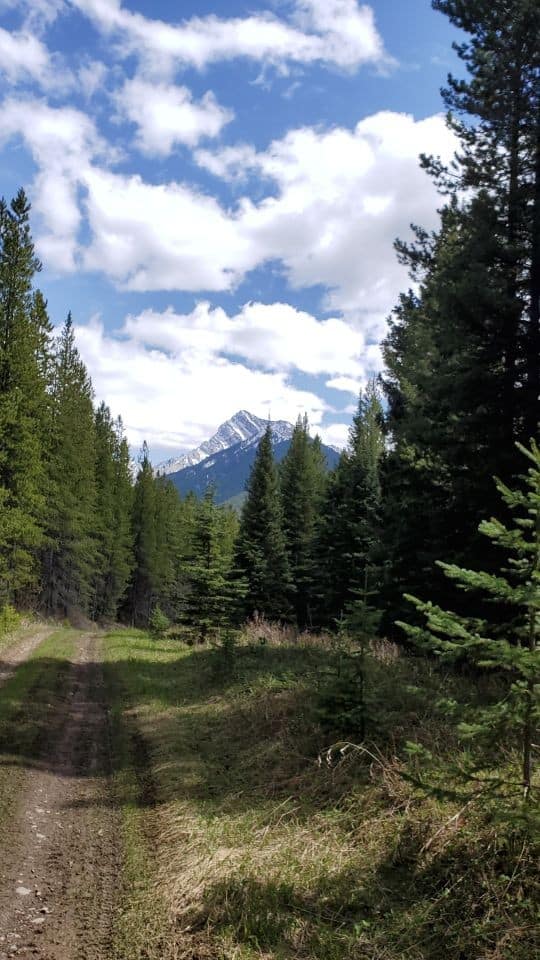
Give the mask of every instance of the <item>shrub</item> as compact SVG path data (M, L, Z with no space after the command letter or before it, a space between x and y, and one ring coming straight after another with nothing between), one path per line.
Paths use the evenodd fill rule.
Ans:
M0 637L7 635L14 631L19 625L21 621L21 617L13 607L8 604L4 604L0 609Z
M157 640L162 638L170 625L170 622L168 618L161 609L159 605L156 605L151 614L149 620L149 630L153 638Z

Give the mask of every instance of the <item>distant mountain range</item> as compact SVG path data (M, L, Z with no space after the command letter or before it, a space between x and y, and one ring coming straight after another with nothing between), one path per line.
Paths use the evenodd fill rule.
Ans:
M197 465L211 456L242 442L258 442L264 433L268 422L242 409L220 426L216 433L208 440L195 449L179 455L159 464L156 469L163 474L172 474ZM272 430L277 442L288 439L292 436L293 426L285 421L272 421Z
M192 492L202 497L210 484L214 486L218 504L232 500L235 506L240 506L259 442L269 422L242 410L220 426L214 436L194 450L170 459L158 465L155 469L163 474L167 474L182 495ZM286 421L271 421L274 445L274 455L279 463L288 451L294 426ZM338 450L323 445L329 469L335 465L339 457Z

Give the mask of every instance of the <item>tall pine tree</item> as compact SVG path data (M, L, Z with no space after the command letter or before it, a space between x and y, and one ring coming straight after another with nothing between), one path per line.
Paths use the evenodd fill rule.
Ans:
M156 484L146 441L141 449L140 466L134 489L132 512L133 554L133 567L127 603L127 613L132 623L143 626L147 624L155 602L158 583L158 562L156 528Z
M54 376L51 392L52 404L47 515L47 537L43 566L43 599L47 612L69 614L76 609L92 613L93 588L98 554L96 483L96 438L92 386L86 369L76 348L72 320L69 314L56 345Z
M39 549L43 541L44 495L44 440L46 435L48 411L47 378L49 371L50 326L43 297L32 289L33 278L42 267L35 256L29 225L29 204L22 189L8 208L4 200L0 201L0 603L20 597L37 589L39 573Z
M384 451L383 416L379 393L375 382L371 382L360 397L357 411L351 428L348 449L342 453L338 465L330 476L326 493L322 506L317 539L319 618L322 623L333 626L355 601L359 590L365 591L367 571L370 595L378 585L381 578L380 518L381 502L380 474Z
M291 613L290 597L293 587L286 548L278 473L273 453L271 427L268 426L260 442L247 486L247 498L243 508L236 554L237 567L248 583L245 604L249 615L257 613L270 619L288 618Z
M129 449L124 434L121 420L113 421L109 408L103 402L97 409L95 418L96 440L96 562L93 593L93 614L96 619L114 619L127 587L132 564L131 512L132 491Z
M308 419L304 416L298 418L287 453L280 466L280 482L283 510L283 521L286 545L292 581L295 589L291 599L298 625L303 628L311 622L316 561L315 556L315 539L316 525L326 480L326 463L319 441L310 440Z
M404 588L416 590L429 579L434 597L442 601L448 590L445 578L434 573L434 563L441 555L441 543L447 556L459 564L497 563L494 550L485 561L486 546L475 533L480 520L490 516L497 506L491 478L495 474L509 482L515 470L514 440L527 442L538 430L540 345L538 335L540 256L540 44L540 8L533 0L483 2L479 0L437 0L432 4L472 38L456 48L469 73L465 80L450 78L443 94L460 146L454 165L447 171L436 159L423 157L423 164L447 198L438 234L430 235L418 227L413 244L398 243L398 254L408 267L417 288L402 297L392 319L384 350L387 371L385 380L392 451L385 476L385 523L395 591L390 603L395 612Z

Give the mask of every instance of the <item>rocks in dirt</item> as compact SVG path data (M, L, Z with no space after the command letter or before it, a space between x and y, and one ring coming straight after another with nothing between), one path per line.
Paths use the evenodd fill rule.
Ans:
M16 889L16 893L20 896L26 896L30 895L31 891L30 889L24 886L18 886Z

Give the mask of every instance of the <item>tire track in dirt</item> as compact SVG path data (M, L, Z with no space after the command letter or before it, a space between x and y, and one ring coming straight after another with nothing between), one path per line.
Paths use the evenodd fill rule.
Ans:
M99 651L100 636L86 633L78 642L78 650L71 665L65 698L51 726L57 733L44 748L39 767L28 770L25 790L0 869L0 960L16 957L44 960L111 960L115 916L121 893L120 817L112 798L110 779L110 749L109 726Z

